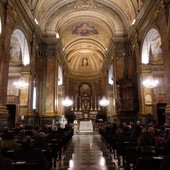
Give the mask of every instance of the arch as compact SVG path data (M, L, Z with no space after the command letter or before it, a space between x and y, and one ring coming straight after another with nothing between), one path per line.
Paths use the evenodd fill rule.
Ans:
M59 64L58 71L58 84L59 86L63 84L63 79L62 68Z
M25 65L25 66L30 64L30 57L28 45L27 40L25 36L21 30L19 29L15 29L12 34L11 36L11 40L10 45L11 45L10 54L10 60L11 64L17 65L21 65L19 64Z
M155 63L162 63L162 55L161 42L161 38L160 34L157 29L153 28L151 28L147 33L144 39L142 49L142 55L141 59L142 64Z

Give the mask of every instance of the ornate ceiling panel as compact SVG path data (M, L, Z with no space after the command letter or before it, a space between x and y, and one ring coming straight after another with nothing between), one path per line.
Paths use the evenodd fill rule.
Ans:
M127 32L130 26L138 11L140 4L139 5L140 0L48 0L50 1L42 0L25 0L28 6L38 21L41 29L46 36L47 37L55 37L55 33L59 33L63 51L65 60L70 71L73 75L84 77L90 77L99 76L101 72L102 68L107 56L107 52L109 49L112 40L116 32L128 33Z

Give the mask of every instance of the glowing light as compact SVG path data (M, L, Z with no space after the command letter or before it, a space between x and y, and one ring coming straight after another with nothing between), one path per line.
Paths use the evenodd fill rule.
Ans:
M67 107L71 106L73 103L73 102L70 98L69 100L69 96L66 96L66 97L62 102L63 105Z
M24 89L28 87L30 85L28 83L21 79L17 80L19 81L14 82L15 87L19 89Z
M135 17L133 21L132 20L132 25L134 25L136 21Z
M39 24L36 18L34 18L35 23L38 25L39 25Z
M153 80L153 78L149 78L143 81L143 85L148 88L152 88L156 87L159 83L159 81L157 80Z
M56 38L59 39L60 37L58 31L56 34Z
M108 101L104 95L101 100L99 102L100 105L104 107L108 105L109 105L109 99Z

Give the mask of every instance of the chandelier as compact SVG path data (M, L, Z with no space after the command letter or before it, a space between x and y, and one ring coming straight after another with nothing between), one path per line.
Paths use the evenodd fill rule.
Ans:
M73 101L68 97L70 96L66 96L66 97L62 102L63 105L67 107L71 106L73 103Z
M99 102L100 105L104 107L108 105L109 105L109 99L108 101L104 95L101 100Z
M147 88L152 88L156 87L159 83L159 81L157 80L152 79L154 78L147 78L147 79L143 81L143 85Z
M30 84L26 82L22 79L17 80L19 81L14 82L15 87L18 89L24 89L28 87L29 85Z

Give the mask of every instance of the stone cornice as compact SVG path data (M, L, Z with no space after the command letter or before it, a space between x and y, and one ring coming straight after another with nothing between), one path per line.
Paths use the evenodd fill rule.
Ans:
M14 1L10 0L10 4L14 10L15 10L17 14L18 24L20 24L27 33L27 36L28 34L30 40L32 40L32 36L33 32L36 36L33 37L36 38L36 41L41 41L42 39L42 32L39 26L39 25L36 24L34 20L34 17L29 9L25 3L25 1L21 0Z
M136 38L133 36L136 35L137 35L140 40L143 36L143 34L151 24L154 24L158 17L159 17L160 13L159 11L161 10L163 6L162 5L162 1L158 0L149 0L147 1L146 2L141 10L138 14L136 18L136 21L134 25L132 25L130 29L128 34L130 39Z

